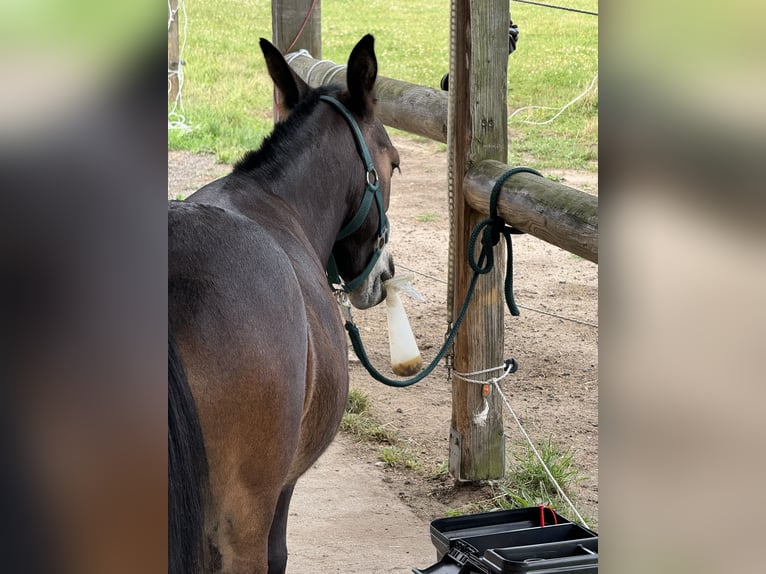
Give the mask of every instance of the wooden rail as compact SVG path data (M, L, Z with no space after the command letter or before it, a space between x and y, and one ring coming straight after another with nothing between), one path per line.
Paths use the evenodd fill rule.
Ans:
M498 212L506 222L523 231L595 263L598 263L598 197L529 173L517 173L508 178L503 184L498 204ZM488 160L476 165L467 172L465 179L465 197L468 204L481 213L488 214L491 191L495 182L509 167L501 162Z
M447 111L448 93L443 91L398 80L379 76L375 85L378 102L376 113L386 125L444 143L447 143ZM330 83L346 83L346 66L341 67L329 60L319 60L303 55L287 55L293 70L313 88Z

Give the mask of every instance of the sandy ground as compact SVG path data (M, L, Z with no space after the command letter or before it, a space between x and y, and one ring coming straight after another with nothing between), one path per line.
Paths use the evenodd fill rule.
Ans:
M289 551L288 574L315 572L329 573L352 572L360 574L411 572L412 566L422 568L435 562L436 554L430 540L428 520L415 512L392 492L384 480L385 472L371 460L357 457L355 447L346 436L340 434L320 461L303 477L293 499L288 526L288 545Z
M429 522L453 510L469 511L496 494L491 485L459 486L440 470L447 459L451 410L451 391L445 367L439 366L429 378L407 389L388 388L372 380L357 361L350 361L351 385L370 396L372 414L394 432L422 466L420 471L389 468L380 461L381 445L356 442L342 435L297 486L288 526L290 555L288 572L353 573L410 572L412 567L426 567L436 560L428 531ZM503 390L534 442L548 440L571 452L582 479L573 490L578 509L593 528L598 525L598 266L527 235L514 236L514 280L516 301L521 306L521 317L506 316L506 352L520 363L519 371L503 382ZM416 271L415 287L426 297L426 303L404 300L424 360L429 362L438 349L446 330L446 294L448 231L446 153L435 143L404 137L394 137L402 159L402 174L394 177L389 215L392 225L391 247L399 273ZM170 152L168 160L168 197L185 196L211 180L227 173L230 167L216 163L211 156ZM384 308L354 313L372 361L384 373L389 361ZM586 171L548 170L560 182L597 194L597 175ZM521 434L507 411L504 416L509 465L523 448Z

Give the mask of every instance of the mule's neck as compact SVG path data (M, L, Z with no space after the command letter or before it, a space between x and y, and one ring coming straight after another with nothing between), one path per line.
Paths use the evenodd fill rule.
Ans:
M351 130L340 114L325 103L317 103L318 108L295 133L289 143L269 144L278 146L277 157L256 166L239 177L251 178L263 189L283 200L293 208L299 223L322 265L326 266L333 249L336 237L345 222L352 216L364 193L366 172ZM243 196L236 201L238 209L246 215L249 210L257 208L258 198Z

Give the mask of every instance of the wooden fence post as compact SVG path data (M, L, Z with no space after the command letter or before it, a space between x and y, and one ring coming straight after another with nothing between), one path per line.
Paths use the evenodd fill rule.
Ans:
M293 52L303 49L307 50L314 58L321 59L321 0L272 0L272 42L283 53ZM280 120L280 112L282 101L282 96L276 88L274 88L274 122Z
M168 5L169 10L168 47L168 80L170 84L168 94L168 102L176 101L179 89L179 71L180 67L179 44L178 11L178 0L169 0Z
M448 130L449 175L452 221L450 256L450 273L449 312L454 322L465 296L473 273L467 263L468 238L472 229L484 217L467 204L463 178L472 166L483 160L507 161L507 109L506 94L508 47L508 0L489 0L482 2L452 0ZM461 482L502 478L504 474L505 454L501 401L496 392L487 393L483 385L468 383L453 376L449 467L451 474ZM502 265L480 279L467 315L454 343L454 369L459 372L473 372L502 365L504 345L503 319L504 309ZM495 261L505 260L501 242L496 248ZM472 377L484 381L498 373Z

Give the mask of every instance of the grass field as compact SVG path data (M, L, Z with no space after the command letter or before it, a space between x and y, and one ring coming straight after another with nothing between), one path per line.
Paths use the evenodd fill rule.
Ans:
M512 15L521 32L517 49L509 58L508 114L528 105L553 108L522 110L509 119L510 146L509 164L597 170L598 110L598 83L589 93L562 113L555 121L545 125L529 125L525 121L546 121L562 106L580 94L590 85L598 71L598 17L524 4L512 3ZM168 130L169 149L212 152L223 162L234 162L244 151L256 147L272 127L272 89L258 45L259 37L271 38L271 6L267 0L211 0L187 3L188 24L184 58L183 111L187 125L194 126L191 131ZM322 4L323 58L344 64L354 43L367 32L375 34L380 75L436 87L449 66L449 2L445 0L426 2L401 2L386 0L326 0ZM595 0L567 0L563 5L595 11L599 10Z

